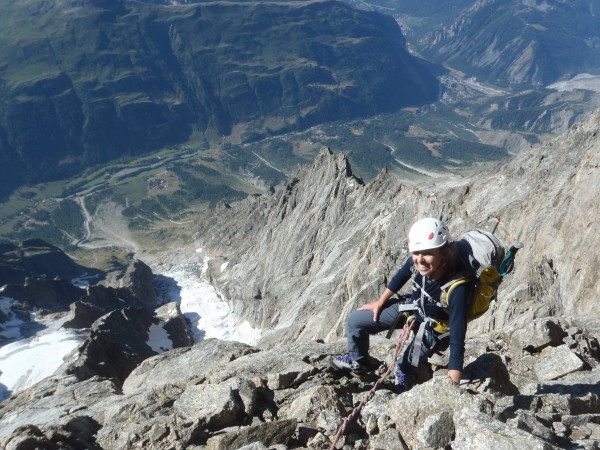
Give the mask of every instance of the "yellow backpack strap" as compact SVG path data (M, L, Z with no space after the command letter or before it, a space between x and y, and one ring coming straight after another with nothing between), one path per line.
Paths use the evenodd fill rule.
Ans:
M440 302L439 306L446 310L449 310L449 300L451 293L454 288L463 284L469 283L472 280L466 276L462 276L452 280L445 284L441 288ZM449 320L436 320L436 325L434 328L435 331L439 333L447 333L450 331Z
M470 277L464 276L459 277L448 282L441 287L440 306L445 309L449 309L449 301L450 295L453 289L458 286L467 283L471 281Z

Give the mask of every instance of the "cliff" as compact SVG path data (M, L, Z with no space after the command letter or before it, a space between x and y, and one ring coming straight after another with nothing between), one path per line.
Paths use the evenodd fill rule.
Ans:
M600 437L600 323L594 307L599 288L594 281L598 266L594 220L598 215L598 161L600 118L599 112L558 139L527 151L497 167L468 178L448 177L409 186L383 172L367 185L354 175L345 157L323 149L314 163L299 167L280 191L221 207L197 229L197 238L211 255L210 277L229 302L237 319L263 328L263 337L257 346L211 339L152 357L142 344L151 319L128 308L98 317L90 328L93 341L79 351L86 358L67 361L60 372L0 404L0 444L11 449L66 447L121 449L137 447L206 449L329 448L343 419L364 399L370 399L336 445L354 449L515 448L596 448ZM519 238L526 246L517 257L515 270L503 284L493 309L469 326L463 382L458 387L448 384L442 355L434 356L432 378L397 396L387 380L372 394L373 381L341 378L327 369L327 355L344 352L343 325L347 314L358 305L376 297L407 254L405 236L415 217L441 215L455 235L470 228L492 226L491 216L501 216L496 234L508 244ZM392 365L394 341L376 336L372 341L373 357ZM121 333L128 328L135 339L125 344Z
M499 301L494 305L494 312L477 323L476 329L501 328L518 320L519 324L548 315L567 316L593 322L595 301L600 289L594 279L599 266L595 250L600 242L592 224L598 215L597 187L600 116L596 113L561 137L542 146L529 149L489 171L478 173L469 178L449 177L409 186L383 172L367 186L353 175L345 157L324 149L313 164L300 167L283 189L267 198L259 197L223 208L201 233L211 240L215 252L230 261L222 273L220 264L213 265L213 279L237 313L265 330L264 343L308 337L330 339L341 335L345 316L357 305L376 298L400 264L408 255L405 240L408 228L417 217L442 215L455 237L472 227L493 228L491 218L500 216L500 224L496 233L507 246L517 239L526 245L519 255L514 273L502 285Z

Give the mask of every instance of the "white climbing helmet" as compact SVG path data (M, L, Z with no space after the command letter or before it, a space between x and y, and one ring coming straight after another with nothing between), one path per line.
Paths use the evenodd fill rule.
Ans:
M409 251L412 252L438 248L442 247L451 240L450 232L446 226L441 220L433 218L425 218L414 223L409 232L408 239Z

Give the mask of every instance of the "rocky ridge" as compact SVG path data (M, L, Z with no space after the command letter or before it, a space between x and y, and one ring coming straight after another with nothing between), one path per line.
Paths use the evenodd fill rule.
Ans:
M599 240L592 224L600 212L596 201L598 189L594 180L598 173L599 117L596 113L561 137L539 147L528 149L490 171L467 178L453 177L407 186L384 171L367 186L353 175L345 157L324 148L314 164L299 168L282 190L270 196L251 199L222 209L198 234L212 243L213 253L223 255L212 263L212 279L239 315L266 330L265 341L300 337L329 339L342 333L340 328L330 324L344 322L344 316L358 304L376 298L398 266L408 255L405 240L407 229L418 216L442 216L455 236L471 228L493 228L493 217L500 216L500 222L496 233L507 246L517 239L524 243L514 273L502 284L501 297L493 313L477 322L479 330L508 327L519 316L523 322L550 315L564 315L581 319L593 314L600 288L594 278L599 265L594 251ZM223 257L230 263L221 271ZM286 312L278 317L272 311Z
M523 341L500 333L469 340L467 350L471 361L465 370L465 379L459 388L450 384L442 369L430 380L401 395L394 394L386 382L373 393L371 382L340 378L327 369L327 354L344 351L344 342L330 343L303 341L279 345L273 350L261 350L243 344L212 339L147 359L131 372L122 385L107 377L93 376L83 380L73 375L58 375L45 380L0 405L1 418L0 441L7 449L62 448L124 449L129 448L247 449L330 448L342 420L368 395L369 399L334 448L404 449L467 448L520 448L524 441L533 448L596 448L600 437L598 343L594 340L592 359L596 366L592 368L584 362L581 347L572 343L589 336L565 323L556 321L536 321L523 330L542 350L523 349ZM376 337L373 343L373 355L389 363L395 342ZM520 379L507 372L507 361L531 373ZM571 344L557 344L549 330L559 330L572 339Z
M0 311L0 344L4 346L13 342L16 328L24 339L45 328L44 319L58 321L62 329L79 330L84 339L79 348L69 355L60 372L78 375L81 380L97 375L122 381L141 361L158 353L148 346L150 326L155 325L163 327L175 347L193 345L194 338L177 303L160 304L154 291L154 276L150 268L143 262L134 258L125 261L120 269L107 272L79 265L59 249L41 240L30 240L17 245L5 244L0 252L0 299L2 303ZM9 393L7 387L0 383L0 398ZM83 288L75 285L86 280L93 284ZM16 384L27 383L26 376ZM3 358L11 355L3 352Z
M280 191L223 207L198 230L198 240L210 245L212 280L230 302L236 316L264 329L263 337L257 346L210 340L145 359L111 375L89 364L90 371L65 370L0 404L0 444L9 449L46 448L204 448L209 449L330 448L341 421L368 394L373 382L341 378L327 369L327 354L344 352L343 325L347 314L356 306L376 297L405 256L404 235L416 216L441 215L454 232L489 225L492 215L502 217L496 234L508 243L517 238L525 243L514 272L501 287L499 298L490 312L470 326L463 383L457 388L446 381L443 355L434 355L431 379L400 395L393 394L387 381L374 394L335 448L467 448L598 448L600 428L598 316L593 307L599 289L592 281L598 267L593 219L598 216L597 179L600 112L557 139L539 148L530 148L496 170L468 179L454 177L409 187L384 172L368 185L354 175L345 157L324 149L314 163L299 168ZM373 357L390 364L395 341L377 337L372 341ZM116 319L109 315L98 319L92 328Z

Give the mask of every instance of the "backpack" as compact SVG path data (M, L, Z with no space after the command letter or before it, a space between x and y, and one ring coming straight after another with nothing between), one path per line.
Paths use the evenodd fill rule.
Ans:
M450 294L455 287L465 283L474 282L473 294L470 300L467 315L467 322L477 318L488 310L492 301L496 299L498 288L504 277L503 264L507 255L505 248L498 238L490 232L479 230L465 232L455 244L465 270L459 277L452 280L441 287L440 305L445 311L449 311L449 304ZM443 332L449 332L449 321L437 321L436 331Z

